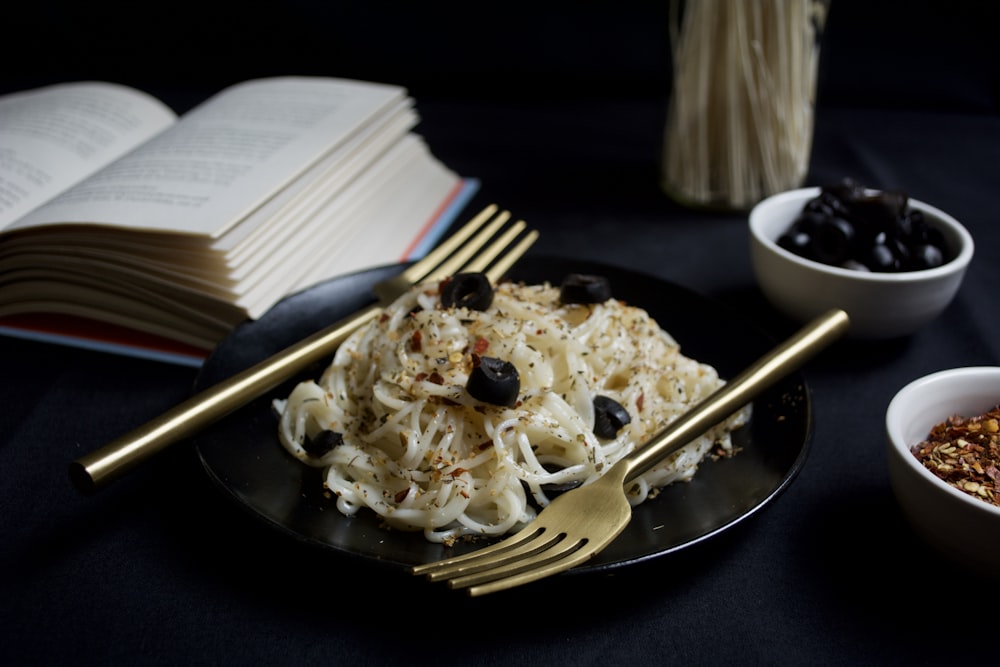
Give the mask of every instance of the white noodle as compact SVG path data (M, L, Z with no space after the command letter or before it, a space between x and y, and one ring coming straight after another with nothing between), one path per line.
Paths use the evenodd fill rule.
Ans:
M680 11L678 0L671 0L670 31L674 69L673 85L665 132L663 185L666 191L681 200L697 204L745 208L771 194L800 186L806 176L812 145L819 33L825 21L826 0L689 0Z
M722 383L714 368L682 355L677 342L643 310L614 300L591 306L561 305L557 286L504 283L496 287L493 305L485 311L441 307L436 284L413 289L387 308L383 316L347 339L319 380L303 382L274 406L280 415L279 438L285 448L304 463L324 469L326 485L341 512L350 516L365 507L377 513L389 527L421 531L429 541L449 543L465 535L503 535L530 521L549 500L545 484L589 483ZM629 489L631 504L638 505L667 483L691 479L701 461L713 451L733 453L730 432L747 421L749 406L646 474ZM473 399L465 390L474 352L514 362L521 380L518 404L508 409ZM595 436L593 398L600 393L625 406L632 420L611 440ZM308 455L303 444L325 429L342 433L343 443L319 458Z

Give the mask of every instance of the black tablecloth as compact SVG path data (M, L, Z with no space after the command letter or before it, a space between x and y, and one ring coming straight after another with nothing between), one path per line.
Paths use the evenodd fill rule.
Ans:
M892 394L909 381L940 368L1000 363L996 205L1000 118L987 115L821 108L809 181L815 185L850 175L874 187L898 187L953 214L972 231L978 250L958 297L944 315L910 338L877 343L838 343L804 370L814 401L814 434L807 464L789 488L763 511L714 539L647 563L584 577L559 577L498 595L471 599L406 575L316 552L260 525L221 497L207 480L188 447L172 450L91 498L80 497L67 480L66 464L187 397L197 371L187 368L17 340L2 341L0 506L3 522L0 660L8 664L161 664L482 663L708 663L819 664L987 662L996 658L996 586L939 557L915 536L892 498L883 448L883 415ZM553 102L546 106L436 101L422 103L422 131L439 157L464 174L482 179L483 187L469 211L494 200L542 231L533 253L610 262L709 294L779 338L796 327L773 311L756 290L749 261L745 215L687 210L671 202L657 187L663 108L659 101L619 103Z

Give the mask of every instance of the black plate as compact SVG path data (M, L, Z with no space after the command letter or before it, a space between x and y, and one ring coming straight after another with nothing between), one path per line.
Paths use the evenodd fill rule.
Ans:
M752 422L734 435L743 452L730 459L704 462L691 482L669 485L658 497L635 508L632 521L620 537L588 563L570 572L601 571L671 553L716 535L754 514L787 487L805 462L811 433L810 395L802 376L794 373L755 401ZM373 513L363 511L353 518L344 517L322 495L319 474L287 455L277 440L276 419L270 407L272 398L286 396L297 381L320 374L324 362L201 433L194 442L205 469L224 492L262 521L297 539L342 554L404 567L471 550L464 542L450 549L426 542L422 535L381 528ZM750 324L732 318L722 305L682 287L615 267L560 259L531 257L523 259L512 272L513 277L530 282L559 281L568 272L600 274L610 278L616 297L646 309L681 345L682 353L715 366L724 378L732 377L773 346L773 341ZM285 299L258 320L239 326L210 356L199 375L196 389L202 389L247 367L303 337L371 302L371 284L400 270L391 265L334 279Z

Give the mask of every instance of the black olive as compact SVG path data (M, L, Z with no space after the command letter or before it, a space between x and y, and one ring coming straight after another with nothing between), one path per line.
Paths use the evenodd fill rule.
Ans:
M891 231L895 225L897 218L903 215L907 207L908 197L902 193L886 191L880 191L860 198L851 204L850 209L852 218L864 225L879 231Z
M931 245L936 246L944 255L947 247L947 245L944 234L940 229L926 225L921 236L921 240Z
M911 214L898 216L889 232L892 236L911 242L914 240L922 238L924 234L924 224L921 216L915 216Z
M813 234L818 227L831 217L837 217L838 213L832 209L827 212L804 210L795 221L793 224L794 229L810 234Z
M898 262L896 256L888 246L883 243L879 243L871 246L863 263L866 267L872 271L879 272L891 272L897 270Z
M631 419L626 409L614 400L606 396L598 395L593 400L595 416L594 434L601 438L608 439L614 438L622 427L630 423Z
M832 195L821 194L821 195L809 200L805 205L803 209L803 213L812 215L821 219L835 215L844 210L843 204Z
M806 232L799 229L793 229L783 234L778 238L777 243L779 246L797 255L807 257L811 257L811 250L812 236Z
M560 295L561 302L565 304L583 304L602 303L612 297L612 293L610 283L606 277L574 273L566 276L561 284Z
M484 311L488 309L492 303L494 294L493 288L488 277L483 273L469 272L456 274L443 284L441 291L441 304L447 308L454 306L467 308L473 310Z
M865 272L870 272L871 269L860 261L853 259L848 259L840 265L842 268L850 270Z
M921 244L911 249L908 266L909 270L922 270L936 267L941 265L944 261L943 254L937 246L929 244Z
M891 238L888 242L889 247L893 250L899 263L899 268L902 270L907 270L906 268L910 263L913 248L902 239L896 238Z
M343 435L332 430L326 429L321 431L313 438L306 438L303 447L308 454L314 457L321 457L343 443Z
M478 400L495 405L511 407L516 403L520 388L519 374L516 368L512 363L492 357L480 357L470 373L466 387L469 394Z
M827 219L823 224L818 226L813 236L811 247L813 255L818 261L829 264L840 264L848 258L852 251L856 232L854 225L840 216Z
M851 178L848 177L843 179L838 183L821 187L821 193L819 198L836 205L848 205L865 196L865 189L863 185Z
M799 214L777 239L778 245L801 257L844 268L882 272L896 272L926 269L942 264L947 258L947 245L942 231L928 222L922 211L910 208L908 194L897 191L867 189L852 179L845 179L839 183L821 187L819 195L807 201Z

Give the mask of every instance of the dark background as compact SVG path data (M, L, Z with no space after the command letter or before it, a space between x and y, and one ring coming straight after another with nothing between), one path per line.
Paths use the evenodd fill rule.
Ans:
M777 501L737 529L678 555L593 578L559 577L494 598L471 601L423 581L316 553L262 527L219 498L189 450L180 447L90 499L70 487L65 465L189 396L196 370L17 340L0 340L0 664L602 664L995 664L997 585L934 554L905 523L888 484L883 448L884 409L897 389L921 375L952 366L1000 364L998 169L1000 162L1000 3L989 0L833 0L823 41L816 132L808 185L853 176L874 187L898 187L954 215L971 230L978 247L959 296L944 315L910 339L837 347L805 369L814 400L814 435L807 465ZM22 2L0 9L0 93L72 79L101 79L133 85L159 96L181 113L232 82L271 75L314 74L383 81L409 87L423 119L418 129L445 164L483 184L469 211L494 200L542 231L533 253L614 263L705 293L778 338L792 329L756 292L748 257L745 213L686 210L661 193L658 174L670 77L666 2L534 3L289 2Z
M644 205L663 207L657 187L664 124L670 91L669 1L562 2L517 0L493 3L384 1L328 2L313 0L229 2L179 0L168 4L121 2L22 2L4 11L12 36L0 43L0 93L64 80L101 79L133 85L158 96L180 113L224 87L249 78L291 74L339 76L407 86L425 122L417 130L428 138L432 150L463 175L485 180L484 196L534 218L565 216L567 199L602 210L615 220L623 197L640 198ZM820 60L817 124L845 109L963 114L970 117L995 116L1000 110L1000 3L981 0L835 0L829 7ZM920 182L894 183L887 172L868 177L870 186L904 189L920 198ZM814 164L811 184L860 174L826 174ZM927 164L926 178L939 178L934 164ZM532 193L526 202L518 193L526 188Z
M495 3L415 2L323 2L319 0L253 1L237 3L181 0L168 3L98 2L18 2L3 11L7 35L0 48L4 68L3 89L12 90L62 80L94 78L123 82L169 97L180 110L224 86L249 78L287 74L343 76L405 85L419 98L482 98L519 104L546 99L664 97L669 89L668 1L624 0L588 3L515 0ZM825 104L996 112L1000 101L1000 54L997 47L998 3L978 0L834 0L829 10L822 66L821 101Z

